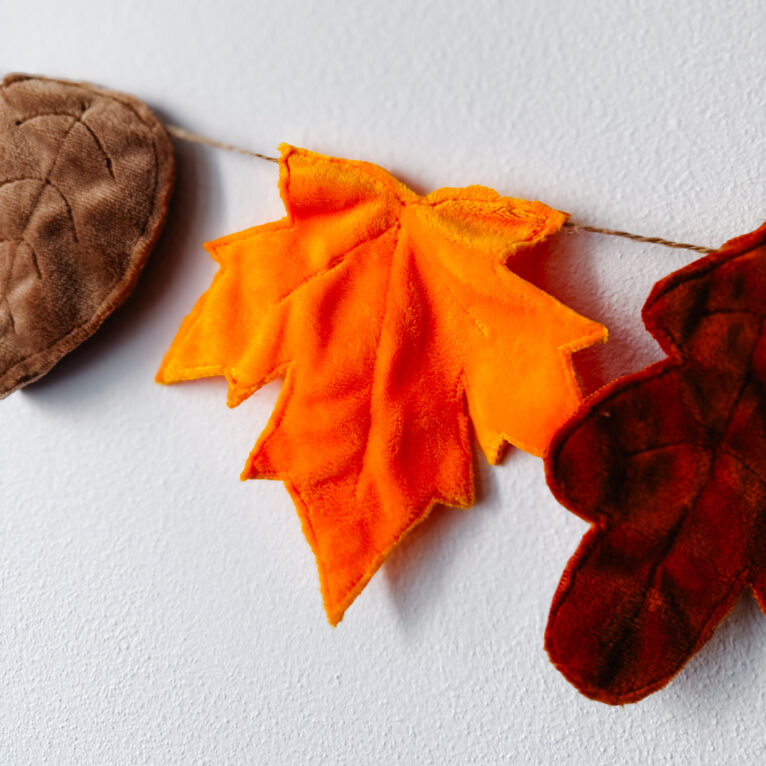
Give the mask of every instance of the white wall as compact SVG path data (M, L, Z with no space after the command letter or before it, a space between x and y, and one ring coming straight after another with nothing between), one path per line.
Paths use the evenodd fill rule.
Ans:
M480 502L471 510L440 509L402 544L334 631L325 623L312 556L286 492L279 482L238 482L238 474L276 399L274 383L236 410L226 409L224 382L214 380L164 388L152 377L180 321L210 281L215 266L199 245L207 239L282 216L274 166L204 148L181 146L179 183L171 222L132 299L94 338L61 363L45 380L0 402L0 763L435 763L761 763L766 752L766 621L748 595L671 686L636 705L615 709L581 698L548 661L541 642L552 593L586 526L551 499L539 460L515 451L495 470L480 462ZM280 141L384 165L420 190L477 183L568 210L577 221L712 245L753 229L766 217L765 5L759 0L708 2L498 2L482 1L280 2L7 0L0 21L0 68L91 80L144 97L165 119L225 140L272 153ZM640 323L640 308L654 280L692 260L694 255L592 235L564 238L542 268L542 284L579 310L610 325L613 340L587 357L585 368L591 384L638 368L660 354Z

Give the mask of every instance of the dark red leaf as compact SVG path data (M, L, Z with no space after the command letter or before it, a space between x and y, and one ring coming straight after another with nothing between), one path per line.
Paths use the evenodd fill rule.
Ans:
M548 484L561 503L594 525L569 563L553 601L546 633L546 647L555 665L585 695L614 705L637 701L665 684L707 640L747 586L753 587L762 605L766 602L766 339L766 225L658 282L644 306L643 320L670 358L618 380L590 397L554 438L546 465Z

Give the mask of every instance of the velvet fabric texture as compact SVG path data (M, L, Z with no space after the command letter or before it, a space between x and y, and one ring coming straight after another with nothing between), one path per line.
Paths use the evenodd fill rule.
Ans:
M546 464L549 487L561 503L593 525L567 567L553 601L546 633L546 647L555 666L585 695L612 704L634 702L665 685L708 639L745 589L751 587L763 609L766 602L766 336L766 225L658 282L642 310L645 324L669 358L618 380L590 397L555 437Z
M44 375L59 359L92 334L130 292L164 225L173 184L174 164L173 148L165 131L146 105L134 98L88 85L12 74L0 83L0 398Z
M582 317L506 269L505 260L521 247L538 242L559 229L566 216L539 203L506 198L487 188L443 189L421 198L377 166L327 157L282 145L280 187L287 218L220 239L207 247L221 266L211 286L184 321L157 375L162 383L223 374L229 381L228 405L235 406L269 380L282 375L286 380L272 417L246 463L241 477L281 479L291 494L316 557L327 616L334 625L398 541L438 503L467 507L475 499L468 418L489 461L498 462L505 440L537 454L543 454L554 431L577 406L581 397L571 365L570 352L605 338L605 328Z

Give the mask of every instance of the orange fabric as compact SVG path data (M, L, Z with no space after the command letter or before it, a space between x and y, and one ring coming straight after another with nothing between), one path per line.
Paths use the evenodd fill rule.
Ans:
M582 317L505 268L505 261L521 246L539 241L560 228L567 216L540 203L506 198L487 188L442 189L422 198L375 165L330 158L282 145L280 188L288 217L213 241L207 248L221 266L210 287L184 321L156 377L163 383L223 374L229 382L228 405L235 406L272 378L286 376L274 413L246 463L241 477L282 479L300 514L305 534L316 555L328 620L334 625L398 541L438 503L468 507L475 499L468 415L488 460L498 462L505 440L541 456L553 434L577 406L581 398L569 354L606 337L606 328Z

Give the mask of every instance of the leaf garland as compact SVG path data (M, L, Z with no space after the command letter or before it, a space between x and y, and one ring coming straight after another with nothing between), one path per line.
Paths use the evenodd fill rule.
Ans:
M748 586L766 609L766 225L657 283L644 307L643 319L669 357L594 393L568 422L581 400L570 354L607 337L605 328L575 313L507 268L514 253L559 231L567 216L540 203L502 197L488 188L442 189L421 198L378 166L323 156L284 145L279 163L286 218L208 244L221 269L179 331L156 377L166 383L214 375L227 377L231 407L277 376L286 379L274 412L247 461L242 477L284 480L316 557L329 622L335 624L399 540L438 503L466 507L474 502L470 429L490 462L499 462L505 442L545 457L549 488L561 503L593 524L562 576L546 629L546 648L557 667L587 696L612 704L633 703L665 685L703 644ZM163 227L173 183L173 151L165 129L140 100L87 84L10 74L0 89L0 398L38 378L91 333L128 294ZM704 252L700 247L604 231Z

